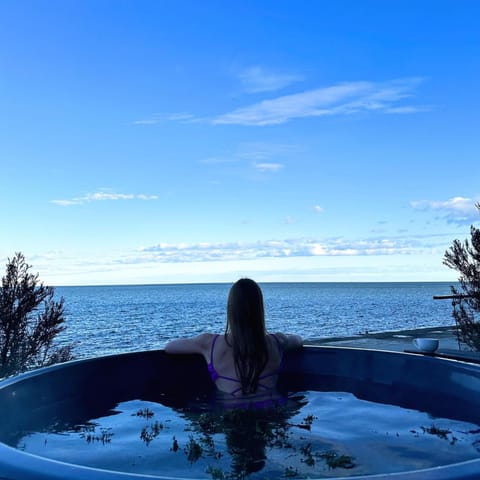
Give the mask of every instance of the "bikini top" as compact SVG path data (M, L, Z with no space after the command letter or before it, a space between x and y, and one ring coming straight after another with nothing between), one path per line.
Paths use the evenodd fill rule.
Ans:
M217 340L220 335L216 334L212 342L211 350L210 355L210 361L207 366L212 380L214 383L218 378L241 384L241 382L239 379L222 375L218 373L213 364L213 354L215 346ZM273 376L278 375L280 370L281 364L274 372L267 374L259 376L259 380L261 380ZM280 342L277 337L273 334L270 335L275 339L283 363L283 353ZM267 390L271 390L271 388L263 384L259 381L258 386ZM239 388L235 389L230 393L234 395L243 389L241 386Z

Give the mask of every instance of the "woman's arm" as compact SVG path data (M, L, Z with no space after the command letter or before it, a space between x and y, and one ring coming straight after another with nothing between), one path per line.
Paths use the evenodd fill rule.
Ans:
M286 334L279 332L274 334L279 340L283 350L290 350L297 349L301 348L303 344L303 340L301 336L294 334Z
M212 334L208 333L204 333L196 337L188 338L182 338L170 341L166 344L165 348L165 352L171 354L191 354L196 353L201 354L205 356L205 352L208 352L211 341Z

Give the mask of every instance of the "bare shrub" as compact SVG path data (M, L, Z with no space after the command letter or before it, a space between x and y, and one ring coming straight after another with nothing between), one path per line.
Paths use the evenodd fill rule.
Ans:
M40 282L37 274L30 273L31 266L27 264L22 253L16 253L14 257L8 260L0 291L0 378L18 373L28 369L66 361L73 358L71 345L59 347L53 343L59 333L65 330L64 321L64 299L54 300L54 289Z
M453 244L445 253L443 263L447 266L459 272L459 288L452 286L451 289L454 298L452 302L453 308L452 314L456 323L456 331L459 342L463 343L473 350L480 351L480 324L479 320L480 312L480 230L472 225L470 231L470 240L466 239L463 243L458 240L454 240ZM480 203L475 205L480 211Z

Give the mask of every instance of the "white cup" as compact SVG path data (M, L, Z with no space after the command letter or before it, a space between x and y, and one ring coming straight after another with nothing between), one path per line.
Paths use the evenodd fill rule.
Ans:
M438 339L430 338L416 338L412 341L416 348L424 352L428 352L431 353L435 352L438 348L439 344L439 340Z

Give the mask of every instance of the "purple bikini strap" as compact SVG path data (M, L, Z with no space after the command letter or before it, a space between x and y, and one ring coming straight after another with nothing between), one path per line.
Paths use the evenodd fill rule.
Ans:
M279 352L281 353L279 354L283 354L283 352L280 341L279 340L276 335L272 333L273 334L269 334L275 339Z
M213 367L213 353L216 342L219 336L219 334L217 334L216 336L215 334L214 340L212 342L210 356L210 363Z

